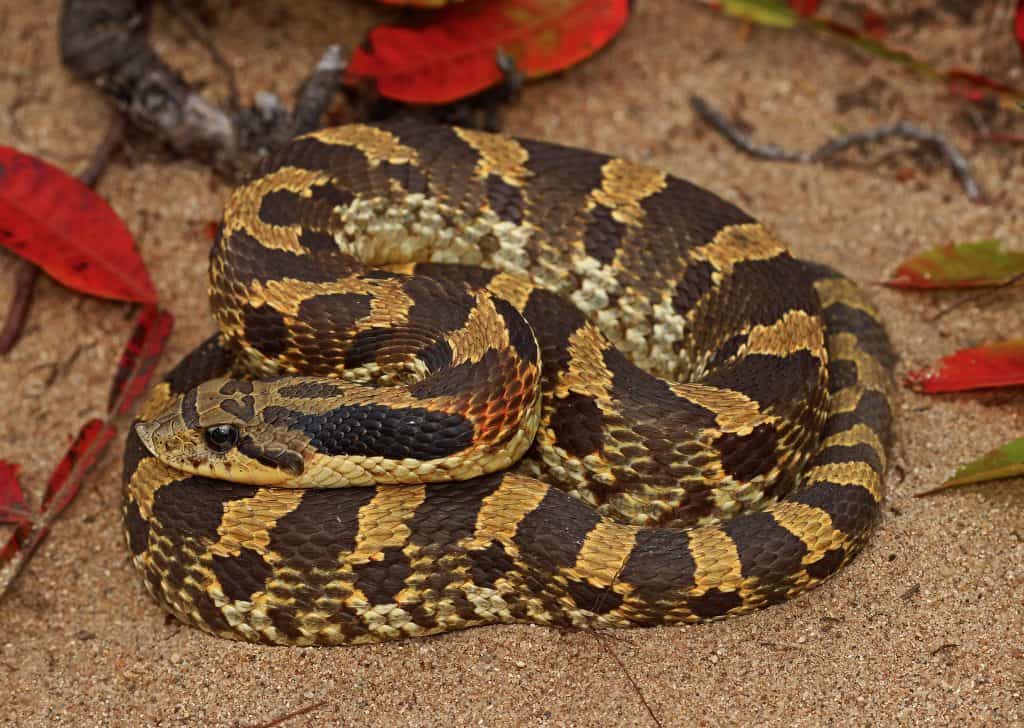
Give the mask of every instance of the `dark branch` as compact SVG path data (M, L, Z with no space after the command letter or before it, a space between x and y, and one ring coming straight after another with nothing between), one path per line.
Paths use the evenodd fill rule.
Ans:
M746 133L735 126L720 112L711 107L705 100L694 95L691 99L691 106L698 115L739 149L753 156L766 160L805 163L825 163L850 147L879 142L894 137L909 139L926 145L937 152L949 166L971 201L981 201L984 197L979 185L973 176L969 162L952 143L936 132L922 129L908 122L899 122L876 129L840 136L811 151L791 151L775 145L757 143Z
M236 99L229 100L229 110L207 101L155 53L147 38L149 1L145 0L64 0L60 29L60 47L63 64L78 77L93 83L110 97L131 123L154 134L177 154L205 161L230 178L240 178L263 156L302 130L315 129L340 86L343 63L341 49L332 46L300 89L295 112L290 114L272 94L258 94L252 107L238 109ZM172 2L172 9L227 72L229 88L234 89L233 77L226 63L199 30L188 14Z

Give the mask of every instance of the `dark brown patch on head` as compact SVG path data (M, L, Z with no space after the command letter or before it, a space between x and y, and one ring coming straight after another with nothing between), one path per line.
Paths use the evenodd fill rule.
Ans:
M742 596L736 591L723 592L716 588L711 588L704 595L697 597L687 597L686 606L696 615L704 619L725 615L732 609L740 606L743 602Z
M610 264L615 258L627 231L626 225L614 219L611 209L602 205L596 205L590 212L583 234L583 240L585 251L604 265Z
M200 417L197 408L197 403L198 389L194 388L186 392L182 399L181 408L182 419L189 428L196 428L200 426Z
M364 593L369 601L374 604L384 604L393 602L398 593L406 586L405 581L412 572L408 558L404 554L401 546L383 548L381 559L353 565L354 585Z
M756 577L763 583L781 582L787 576L801 570L801 560L807 553L807 548L801 539L777 523L769 513L756 512L739 515L723 524L722 529L735 543L743 577Z
M297 477L304 473L304 461L300 454L277 445L269 447L263 447L257 444L251 436L244 436L238 442L236 446L239 452L269 467L278 469Z
M255 415L255 398L251 395L244 395L240 401L235 399L228 399L221 401L220 406L221 410L245 422L251 421Z
M554 410L550 419L550 426L555 436L556 445L564 449L572 456L580 458L600 451L603 445L604 417L593 398L570 391L566 397L553 400Z
M264 590L267 579L272 575L273 569L257 551L242 546L237 556L224 556L217 554L212 555L211 568L220 584L225 596L234 601L251 601L255 594Z
M498 175L490 174L485 181L485 192L488 204L500 220L520 224L523 220L525 202L522 189L507 183Z
M254 388L252 382L247 380L229 379L222 386L219 391L220 394L228 396L238 393L245 394L252 394Z
M750 481L758 476L767 474L777 463L776 451L778 444L778 433L773 425L761 424L744 436L733 433L725 433L715 440L714 445L720 451L722 464L725 474L739 481Z
M602 518L595 510L563 492L550 487L539 505L524 517L518 526L514 540L520 551L521 559L532 567L552 573L575 564L584 540Z
M506 300L499 298L493 298L495 308L505 321L510 342L520 359L525 363L534 363L537 358L537 346L533 331L523 316Z
M131 499L124 508L124 515L125 529L130 550L135 556L145 552L148 547L149 524L142 516L137 503Z

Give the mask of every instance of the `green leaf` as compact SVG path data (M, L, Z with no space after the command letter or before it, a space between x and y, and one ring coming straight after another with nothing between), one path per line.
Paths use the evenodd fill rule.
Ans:
M917 495L926 495L954 487L969 484L1019 476L1024 476L1024 438L1019 438L959 468L953 478L949 479L937 488L924 492Z
M797 25L800 19L798 15L790 6L779 0L722 0L721 5L722 11L732 16L765 26L784 28L791 28Z
M994 286L1006 283L1016 277L1024 274L1024 252L1005 251L1000 240L992 239L973 242L947 245L935 248L907 259L901 263L886 285L903 288L949 288Z

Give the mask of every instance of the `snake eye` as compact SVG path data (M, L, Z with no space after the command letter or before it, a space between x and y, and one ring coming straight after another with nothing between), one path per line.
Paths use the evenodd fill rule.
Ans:
M228 451L237 443L239 436L238 428L233 425L223 424L209 427L204 431L204 438L206 443L210 449L216 452L221 453Z

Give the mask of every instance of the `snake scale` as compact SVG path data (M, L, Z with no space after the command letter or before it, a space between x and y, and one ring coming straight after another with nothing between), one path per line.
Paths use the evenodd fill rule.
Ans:
M273 644L353 644L427 635L483 624L521 622L581 628L644 626L703 621L743 613L789 599L832 575L862 547L879 515L891 428L891 347L871 305L852 281L823 266L794 259L768 228L709 192L659 170L584 150L462 129L405 123L332 127L296 139L271 156L231 197L210 256L210 298L220 332L185 357L152 393L126 443L123 521L131 557L155 599L178 619L219 636Z

